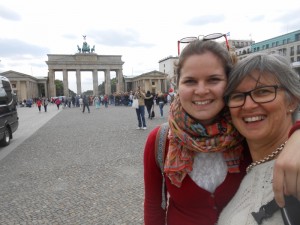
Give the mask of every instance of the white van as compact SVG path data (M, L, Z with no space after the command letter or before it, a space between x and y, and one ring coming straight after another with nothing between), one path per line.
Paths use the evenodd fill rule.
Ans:
M13 92L12 87L10 82L6 77L2 76L0 76L0 146L5 146L9 145L10 141L13 137L13 133L17 130L19 124L19 120L17 110L17 103L15 94Z

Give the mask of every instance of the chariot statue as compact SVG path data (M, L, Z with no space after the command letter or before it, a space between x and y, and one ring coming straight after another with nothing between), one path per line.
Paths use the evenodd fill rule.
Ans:
M78 53L91 53L95 52L95 44L91 49L90 46L86 41L86 35L83 35L84 41L81 49L78 44L77 47Z

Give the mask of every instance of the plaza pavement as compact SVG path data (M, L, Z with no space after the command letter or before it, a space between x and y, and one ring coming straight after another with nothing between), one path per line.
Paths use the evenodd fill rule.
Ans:
M29 108L18 108L20 123L18 130L14 133L14 137L9 146L0 148L0 225L29 225L33 224L80 225L136 225L143 224L143 150L147 135L157 125L165 122L169 106L165 106L165 119L156 118L152 120L147 120L147 130L136 130L137 122L135 110L129 107L119 106L110 106L106 108L95 109L92 105L90 113L82 113L79 108L68 108L57 110L56 106L50 105L47 113L43 112L39 113L37 107ZM159 115L159 108L155 106L156 115Z

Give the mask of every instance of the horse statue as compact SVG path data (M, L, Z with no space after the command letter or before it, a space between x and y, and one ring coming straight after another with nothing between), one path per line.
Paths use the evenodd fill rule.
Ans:
M80 49L79 45L77 45L78 51L80 54L81 52L81 47Z
M95 46L94 44L91 50L91 52L92 54L95 50Z

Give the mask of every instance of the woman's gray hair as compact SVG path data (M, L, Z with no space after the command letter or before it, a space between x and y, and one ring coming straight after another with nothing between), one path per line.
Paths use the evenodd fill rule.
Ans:
M297 101L298 105L297 109L292 114L294 121L296 117L299 109L300 95L300 83L299 74L294 70L289 62L282 56L277 54L258 53L254 53L241 60L235 65L230 74L228 80L227 88L225 92L225 96L227 96L233 92L242 81L247 77L251 75L254 71L259 72L260 76L262 76L267 73L273 75L275 80L277 81L280 86L284 88L288 102Z

